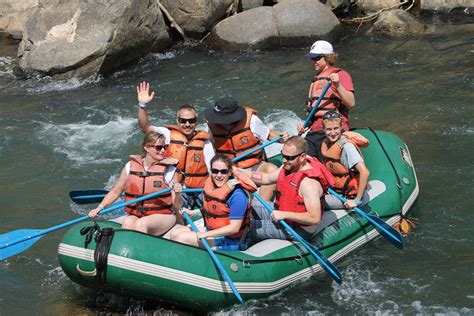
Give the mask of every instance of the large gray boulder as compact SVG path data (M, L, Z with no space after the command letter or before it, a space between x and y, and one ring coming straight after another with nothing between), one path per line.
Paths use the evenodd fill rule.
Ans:
M422 10L433 11L448 11L455 8L474 8L474 0L420 0L421 4L421 8Z
M160 0L171 16L184 32L187 36L195 38L200 38L211 30L212 27L219 21L226 17L226 12L234 1L235 0Z
M398 8L398 5L405 1L395 0L358 0L357 3L358 8L367 13L370 13L378 11L382 9L394 8Z
M278 48L282 46L289 46L307 45L309 41L319 38L329 37L340 23L337 18L328 7L318 1L310 0L287 0L280 2L272 7L260 7L234 15L222 21L213 28L207 42L211 46L220 49L267 49Z
M385 33L389 35L407 35L420 34L425 32L426 28L424 24L414 18L412 15L405 11L400 9L381 12L377 20L374 24L372 30L378 32Z
M474 0L421 0L416 2L416 6L420 6L421 10L434 11L448 11L455 8L474 8ZM396 6L406 1L402 0L358 0L357 3L358 7L363 11L368 12L374 12L382 9L395 8L400 8Z
M166 48L171 42L161 13L155 0L41 0L38 8L29 19L25 27L23 40L20 44L18 55L20 68L25 75L35 74L55 76L61 79L75 76L83 78L98 74L107 74L131 62L152 51L156 51Z
M22 36L24 26L28 18L30 17L34 10L38 5L39 0L0 0L0 31L6 32L10 34L15 38L21 38Z

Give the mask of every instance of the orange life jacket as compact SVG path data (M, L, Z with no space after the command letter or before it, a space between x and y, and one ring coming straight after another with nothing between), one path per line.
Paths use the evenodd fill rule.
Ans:
M353 143L362 157L363 157L362 153L359 147L367 147L369 143L368 139L358 133L349 131L343 133L340 139L331 145L327 138L323 141L321 148L323 159L326 166L335 177L335 181L334 190L347 197L356 195L358 191L359 179L359 174L356 170L352 170L346 167L341 161L342 147L348 142Z
M135 156L130 156L130 172L127 179L124 190L125 194L125 202L139 198L145 195L160 191L169 187L165 180L165 171L168 166L176 164L175 159L166 159L152 165L151 165L146 172L143 165L143 158L139 155ZM174 212L171 210L172 202L171 192L168 193L160 195L154 198L135 203L125 207L125 211L130 214L139 217L155 214L171 214Z
M170 131L170 145L168 149L168 156L178 159L177 171L178 173L178 181L182 182L184 177L184 185L188 188L202 188L208 175L208 171L204 155L204 143L210 139L210 134L204 131L196 131L195 135L188 141L185 135L175 126L166 126Z
M311 169L302 170L289 174L282 168L280 171L277 182L275 209L285 211L300 213L307 212L304 202L304 200L299 193L299 188L302 180L307 177L315 179L320 183L324 193L320 196L321 210L322 212L324 209L324 196L327 192L328 187L333 185L334 181L334 178L324 165L315 158L307 156L307 162L311 165ZM288 224L295 226L303 226L303 224L288 220Z
M249 178L238 171L235 178L229 180L226 184L219 188L216 187L213 182L211 177L207 177L204 187L204 193L202 214L207 228L211 230L217 229L226 226L230 224L230 210L227 201L237 185L244 189L249 197L249 200L245 217L244 218L239 232L235 234L226 236L230 238L239 238L242 236L250 221L251 216L250 203L251 200L249 192L255 192L257 188L256 184Z
M317 111L324 110L334 110L340 113L343 124L343 130L349 130L349 124L348 109L342 104L340 95L333 85L327 91L320 103L316 111L313 124L311 126L311 131L323 131L322 121L322 117L316 117ZM308 94L307 105L307 114L309 114L319 97L322 93L328 82L328 76L333 73L337 73L341 71L341 68L330 67L314 77L310 85Z
M246 119L238 122L236 126L229 131L224 129L218 125L209 123L207 124L212 132L214 140L214 146L217 153L225 154L231 159L248 151L260 145L259 138L255 137L250 129L250 125L251 115L258 113L254 110L244 106L246 113ZM237 162L236 165L241 168L248 168L253 166L262 161L263 157L263 150L259 150Z

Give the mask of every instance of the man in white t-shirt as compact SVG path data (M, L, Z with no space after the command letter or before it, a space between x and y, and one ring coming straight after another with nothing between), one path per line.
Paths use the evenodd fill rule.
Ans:
M266 126L256 114L256 111L248 107L241 107L234 98L229 97L225 97L216 101L214 105L206 110L205 115L209 129L208 130L212 135L213 142L216 153L221 153L226 155L232 159L241 155L257 147L266 141L283 135L282 142L289 137L287 131L282 135ZM264 161L266 159L264 148L248 155L234 164L239 168L268 173L270 173L278 169L275 165ZM275 184L270 185L265 185L260 188L260 195L266 200L272 200Z
M149 83L143 82L137 87L138 105L138 120L139 126L143 133L153 130L165 136L167 144L171 144L170 145L166 155L178 159L179 162L177 166L178 180L187 188L202 188L209 173L210 163L215 154L210 135L207 131L201 130L196 130L198 118L196 109L190 105L183 105L177 110L176 125L169 125L161 127L154 126L149 123L147 109L147 104L154 98L154 92L150 92ZM183 206L189 209L198 208L202 208L202 194L198 193L182 193L184 203Z

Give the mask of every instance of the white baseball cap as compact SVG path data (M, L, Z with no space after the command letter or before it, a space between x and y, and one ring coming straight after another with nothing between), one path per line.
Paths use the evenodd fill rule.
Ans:
M323 40L319 40L315 42L312 44L310 51L306 56L306 57L310 58L314 58L319 56L323 54L330 54L334 52L333 47L329 42Z

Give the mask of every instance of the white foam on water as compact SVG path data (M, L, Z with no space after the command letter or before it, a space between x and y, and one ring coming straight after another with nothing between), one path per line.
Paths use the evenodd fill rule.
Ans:
M26 88L27 93L32 94L42 94L54 91L64 91L73 90L88 84L97 83L102 80L102 76L92 76L85 79L79 79L75 77L65 80L55 80L49 77L40 77L30 80L35 80L31 87Z
M297 125L303 121L298 117L296 113L288 110L275 110L261 118L266 124L270 128L282 133L286 130L290 136L297 135ZM271 157L277 154L279 154L283 145L278 143L275 143L266 147L265 150L268 157Z
M0 76L6 75L10 76L13 72L13 66L12 61L13 63L14 59L7 56L0 56Z
M172 59L176 57L176 53L172 51L167 51L169 52L161 53L154 53L150 55L154 57L153 58L157 60L161 60Z
M0 57L0 66L10 65L13 61L13 58L7 57L8 56L4 56Z
M116 154L117 150L123 145L126 144L137 131L135 118L124 118L118 117L102 125L96 124L92 124L88 121L62 125L40 122L41 127L38 134L39 140L46 145L53 148L55 152L65 154L68 159L79 165L90 163L99 164L106 164L120 161ZM113 158L109 158L106 154L110 154Z
M410 313L431 314L435 314L439 313L453 315L472 313L474 309L470 309L466 307L457 307L437 305L424 305L421 301L417 300L410 302L401 302L395 297L391 297L390 294L402 288L405 293L412 293L413 297L422 297L430 288L431 284L420 284L415 280L411 278L402 278L395 276L386 276L386 272L382 268L378 268L373 265L366 266L366 262L354 260L350 266L346 268L343 274L343 280L342 285L332 284L333 291L331 295L333 302L345 310L349 310L355 314L365 314L386 315Z
M453 307L437 305L425 305L420 301L413 301L410 306L413 312L417 314L426 315L428 314L433 315L459 315L463 314L468 315L472 315L474 311L474 308L466 307Z

